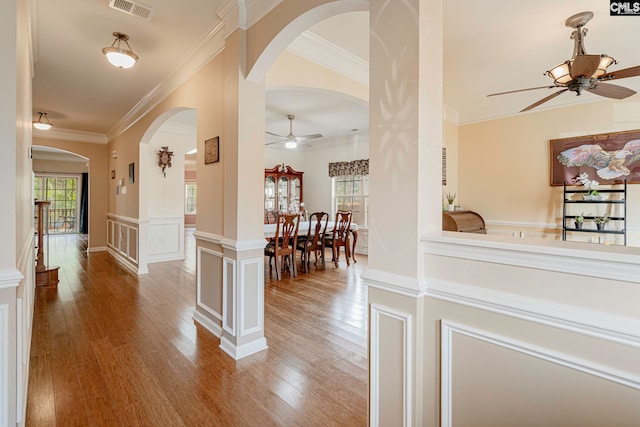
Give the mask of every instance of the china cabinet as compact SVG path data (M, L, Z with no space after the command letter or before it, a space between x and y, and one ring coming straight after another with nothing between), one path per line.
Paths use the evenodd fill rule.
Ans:
M265 169L265 193L264 206L265 212L271 211L286 212L300 212L300 205L303 201L303 172L297 171L288 166L281 164L274 167Z

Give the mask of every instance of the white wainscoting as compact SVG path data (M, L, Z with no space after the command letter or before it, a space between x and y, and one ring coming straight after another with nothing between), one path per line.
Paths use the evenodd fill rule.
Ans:
M8 304L0 304L0 427L8 427L10 424L8 407L9 403L9 385L8 381L9 359L9 348L12 348L9 344L9 309Z
M236 331L236 273L236 260L229 258L224 258L223 269L223 287L222 291L223 313L223 329L228 333L235 337Z
M402 426L412 426L412 420L412 348L412 315L377 304L370 304L370 315L371 328L370 337L370 376L371 380L370 389L370 425L375 426L381 425L381 412L384 408L380 401L381 386L380 373L385 367L380 365L382 351L388 354L389 350L380 348L386 339L382 335L381 321L388 320L398 322L402 329L402 349L401 347L403 369L402 376L403 390L402 403L403 419Z
M139 219L126 217L113 214L108 214L107 225L108 234L107 239L107 248L109 253L119 262L125 267L136 274L144 274L148 272L146 266L139 262L140 257L139 244Z
M148 222L148 227L147 232L148 238L147 249L148 247L147 260L148 263L160 262L176 260L182 260L185 258L184 249L184 217L172 217L168 218L150 218Z
M239 336L246 336L256 332L262 332L264 328L264 263L263 259L254 259L252 260L243 260L240 262L239 295L240 304L239 315L239 321L240 325ZM247 302L251 302L256 305L247 307Z
M222 332L221 326L223 317L222 312L222 300L218 301L211 297L205 297L203 290L203 263L208 263L211 265L213 261L219 260L221 266L224 259L223 253L200 246L197 246L197 260L196 283L197 287L196 304L199 309L207 313L210 317L197 310L194 313L194 320L200 324L216 336L221 338ZM212 280L212 277L207 277L206 280Z
M452 378L454 366L452 365L453 355L453 342L455 334L460 334L507 349L531 356L591 375L640 390L640 377L632 373L622 372L617 369L585 360L528 343L495 334L491 332L452 322L442 319L441 324L441 426L449 427L453 426L452 419Z
M364 227L358 227L358 238L355 249L355 253L358 254L368 255L368 228Z

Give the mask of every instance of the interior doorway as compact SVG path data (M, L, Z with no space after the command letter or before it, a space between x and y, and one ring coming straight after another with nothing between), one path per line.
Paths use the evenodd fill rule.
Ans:
M82 183L82 176L74 175L49 175L37 174L34 179L34 198L38 200L44 200L50 202L48 209L47 234L78 234L81 229L81 217L82 205L87 211L88 199Z

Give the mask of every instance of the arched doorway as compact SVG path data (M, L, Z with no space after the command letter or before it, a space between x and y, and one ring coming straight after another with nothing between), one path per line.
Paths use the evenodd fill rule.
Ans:
M196 149L196 110L187 108L175 108L164 113L156 119L145 133L139 145L139 206L140 236L139 247L140 271L146 271L148 263L184 259L185 196L186 154ZM171 163L162 170L158 163L158 153L165 148L171 155Z
M82 242L78 247L87 248L90 228L90 161L87 157L68 151L52 147L33 145L32 150L32 199L51 202L46 209L47 217L44 221L45 231L46 236L61 235L77 235Z

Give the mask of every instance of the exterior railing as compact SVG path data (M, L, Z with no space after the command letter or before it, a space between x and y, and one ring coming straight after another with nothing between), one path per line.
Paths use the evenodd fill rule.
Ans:
M77 233L78 227L76 213L77 215L76 209L57 209L49 208L49 215L48 234Z

